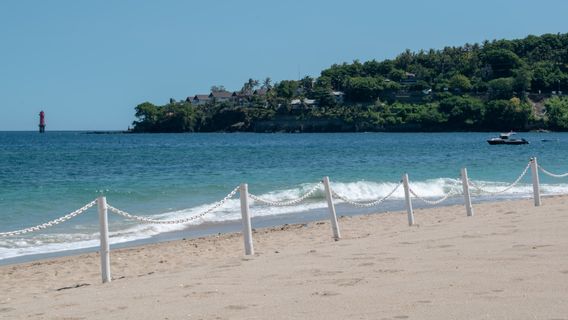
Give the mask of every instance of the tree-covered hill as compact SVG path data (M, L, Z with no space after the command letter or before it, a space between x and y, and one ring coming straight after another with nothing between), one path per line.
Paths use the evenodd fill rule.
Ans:
M227 92L223 86L213 86L211 94L190 96L179 102L172 99L167 105L159 106L146 102L137 106L133 132L255 131L260 132L289 131L296 132L359 131L469 131L527 130L538 128L568 131L568 34L546 34L515 40L501 40L426 51L412 52L408 49L393 59L336 64L322 71L318 78L306 77L300 80L284 80L273 85L268 77L262 82L250 78L239 91Z

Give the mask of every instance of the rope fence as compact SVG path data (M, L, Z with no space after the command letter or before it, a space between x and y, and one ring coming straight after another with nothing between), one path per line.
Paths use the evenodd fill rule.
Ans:
M344 196L340 195L336 191L332 190L332 195L336 198L337 198L354 207L363 208L369 208L377 206L392 196L402 184L401 180L387 195L380 199L369 202L359 202L353 201Z
M235 197L239 193L241 208L241 218L243 225L243 235L246 255L254 255L249 199L261 205L278 207L289 206L294 206L306 201L323 188L329 211L333 238L338 241L341 237L334 203L334 199L338 199L351 206L359 208L370 208L379 206L394 195L401 185L404 187L405 199L405 205L408 215L408 225L414 225L414 216L412 206L412 197L417 199L429 205L438 205L455 196L463 195L467 216L473 216L473 210L471 202L470 186L481 193L493 195L504 193L517 185L527 174L530 168L533 185L533 195L536 207L541 205L540 193L539 171L553 178L563 178L568 177L568 173L558 174L551 173L539 165L536 158L532 158L517 178L510 184L501 190L495 191L487 190L469 179L466 168L462 168L461 175L441 198L433 200L418 194L410 184L408 174L404 174L399 182L384 196L375 200L361 202L350 199L334 190L327 176L298 198L282 201L272 201L248 192L248 185L244 183L236 187L223 198L204 211L186 218L171 220L160 220L132 214L106 203L106 197L102 196L78 209L61 217L36 226L8 232L0 232L0 238L21 235L46 229L67 221L87 211L97 204L99 214L101 269L103 283L111 281L110 270L110 253L108 229L108 211L124 218L142 223L153 224L185 224L204 217L223 206L229 200ZM462 191L459 190L459 183L461 179Z
M563 178L568 177L568 171L567 173L559 174L555 174L550 172L546 170L541 166L539 164L539 169L544 173L549 176L555 178Z
M456 186L452 186L450 190L446 193L440 199L436 200L430 200L420 196L416 194L416 192L411 188L409 188L409 192L416 198L427 204L432 205L437 205L442 203L448 199L449 198L454 196L459 195L459 192L456 192Z
M530 167L532 162L529 162L523 171L517 179L509 185L503 189L498 191L492 191L485 189L471 181L469 181L471 187L472 187L483 193L491 194L494 195L503 193L508 191L517 185L524 177L527 173Z
M314 193L320 189L322 182L318 182L313 188L303 195L296 199L286 201L282 201L280 202L267 200L253 194L249 194L249 197L253 200L266 205L273 206L293 206L303 202L307 199L311 197Z
M225 197L203 212L193 216L186 218L182 219L170 220L161 220L153 219L141 216L134 215L119 209L107 204L107 208L112 212L127 219L133 220L144 223L153 224L184 224L201 218L219 208L224 204L230 199L234 197L239 190L240 186L237 186Z
M27 233L39 231L57 225L73 218L83 213L89 209L97 203L97 200L93 200L84 206L68 214L61 217L42 224L36 226L30 227L24 229L7 232L1 232L0 237L6 237L25 234Z

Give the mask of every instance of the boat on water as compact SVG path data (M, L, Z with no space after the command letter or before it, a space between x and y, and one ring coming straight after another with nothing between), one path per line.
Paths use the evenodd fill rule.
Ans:
M506 133L501 133L499 137L488 139L487 142L491 145L501 145L505 144L510 145L516 145L527 144L529 143L526 139L522 138L521 139L511 138L515 133L511 131L512 132Z

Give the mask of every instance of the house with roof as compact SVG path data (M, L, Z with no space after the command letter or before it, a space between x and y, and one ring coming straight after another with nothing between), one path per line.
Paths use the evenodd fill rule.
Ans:
M406 85L411 85L416 83L418 79L417 80L416 74L412 73L406 72L404 78L403 77L400 81L401 84Z
M209 98L215 102L227 102L231 100L233 95L233 93L226 91L215 91L210 93Z
M210 101L211 101L210 96L211 95L203 94L197 94L193 97L192 104L197 105L203 105Z
M236 104L242 106L246 104L250 103L251 97L252 97L250 93L248 93L240 91L236 91L234 92L233 92L231 97L231 101Z
M294 109L298 109L304 106L307 107L315 106L317 103L318 102L314 99L307 99L303 98L305 99L292 99L290 102L290 106Z
M334 98L336 103L339 104L343 104L344 100L344 92L338 91L332 91L331 94Z
M272 90L269 88L262 88L254 90L253 95L260 96L264 96L269 92Z

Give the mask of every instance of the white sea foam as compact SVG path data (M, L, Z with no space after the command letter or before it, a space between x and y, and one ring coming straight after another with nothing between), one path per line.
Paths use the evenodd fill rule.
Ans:
M95 247L99 245L97 225L87 226L74 226L71 233L37 233L22 237L14 237L0 238L0 260L13 257ZM209 214L184 225L156 224L143 224L121 221L111 225L110 235L112 244L120 243L148 238L166 232L185 229L189 225L198 225L206 222L213 223L240 220L240 199L234 198L229 200L221 207ZM382 198L388 194L397 186L398 182L385 182L357 181L355 182L332 182L332 188L340 195L354 201L370 201ZM253 217L270 216L307 212L311 210L326 208L326 202L322 185L320 189L303 202L295 206L285 207L273 207L250 201L250 212ZM453 189L461 194L461 181L447 178L441 178L423 181L411 181L411 187L417 195L427 198L440 198ZM279 202L297 199L313 188L316 184L304 184L293 188L272 191L258 194L262 198L270 201ZM190 217L198 214L210 208L215 203L209 203L186 209L147 216L153 219L170 220ZM505 197L512 198L528 197L532 195L532 184L521 183L501 194ZM541 184L542 195L568 194L568 184ZM484 181L473 181L482 189L495 192L505 189L511 183ZM401 186L391 197L392 201L403 201L405 192ZM472 188L473 195L477 197L489 197L477 191ZM341 203L337 198L334 202Z

